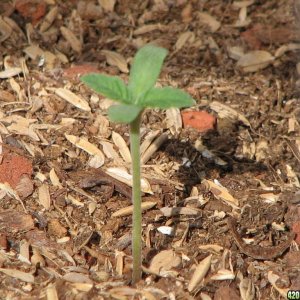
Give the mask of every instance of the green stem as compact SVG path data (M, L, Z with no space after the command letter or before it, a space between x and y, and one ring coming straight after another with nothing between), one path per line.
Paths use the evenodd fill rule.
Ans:
M132 170L133 182L132 191L133 213L133 218L132 241L133 269L132 280L133 284L137 283L141 278L141 265L142 261L141 254L142 227L142 221L141 198L141 181L140 158L140 124L141 114L130 124L130 138L132 162Z

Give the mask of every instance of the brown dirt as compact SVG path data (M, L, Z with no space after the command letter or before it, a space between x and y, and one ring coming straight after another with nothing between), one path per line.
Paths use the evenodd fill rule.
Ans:
M97 1L25 0L0 2L0 71L0 299L283 299L288 290L300 290L299 244L300 232L300 147L299 48L300 5L298 0L272 0L254 1L245 9L239 7L244 1L197 0L157 1L115 1ZM131 187L107 171L109 167L124 168L130 173L130 163L126 154L129 138L127 126L110 123L106 114L111 101L97 95L80 83L79 76L91 71L119 76L127 82L130 62L138 48L149 41L168 49L169 53L158 84L176 86L190 93L198 103L185 111L205 111L218 120L212 129L201 133L196 128L182 127L180 111L147 110L142 118L143 177L149 184L143 195L143 201L156 204L143 212L143 279L135 286L131 286L131 214L113 218L113 213L131 205ZM159 149L150 153L144 142L151 134L160 140ZM79 146L79 138L84 138L81 142L86 146L88 141L104 153L93 156ZM65 88L81 98L84 104L74 104L73 96L60 97L57 88ZM194 286L192 278L199 270L201 263L207 264L207 270ZM251 73L238 57L247 58L246 53L252 53ZM119 146L122 138L126 145Z

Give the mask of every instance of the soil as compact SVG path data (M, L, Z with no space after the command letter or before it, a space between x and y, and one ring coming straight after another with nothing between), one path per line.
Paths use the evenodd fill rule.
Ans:
M300 4L298 0L211 1L199 0L124 1L104 0L95 1L25 0L7 1L0 2L0 198L0 299L282 299L286 299L289 290L300 290L300 82L299 52L300 48ZM138 48L147 43L153 43L169 50L158 84L178 87L192 95L197 104L189 109L147 110L143 114L141 143L143 188L143 278L135 286L131 282L131 230L132 226L130 182L123 173L130 174L129 136L128 127L110 122L106 111L112 101L94 93L80 82L80 75L93 72L119 76L127 83L131 61Z

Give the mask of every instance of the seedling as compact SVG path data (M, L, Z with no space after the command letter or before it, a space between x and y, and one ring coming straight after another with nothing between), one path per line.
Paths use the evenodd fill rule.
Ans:
M133 260L133 267L132 282L135 283L141 279L141 264L142 260L141 255L142 225L141 196L140 146L140 129L141 117L144 109L149 107L165 109L173 107L189 107L195 103L191 96L181 90L171 87L156 88L155 84L161 70L163 62L167 54L167 50L163 48L148 44L140 49L135 55L130 72L128 86L120 78L99 74L88 74L80 78L88 87L110 99L115 100L121 104L111 106L108 111L108 115L111 121L114 122L129 124L130 128L130 144L132 160L132 191L133 213L132 250Z

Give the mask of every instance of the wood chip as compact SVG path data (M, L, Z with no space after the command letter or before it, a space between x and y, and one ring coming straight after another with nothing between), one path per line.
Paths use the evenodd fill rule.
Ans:
M4 79L13 77L22 73L22 68L16 67L12 68L10 68L0 72L0 79Z
M104 163L104 159L105 161L104 155L101 150L97 148L98 147L93 144L92 144L87 140L83 138L77 137L73 135L69 135L65 134L66 139L74 145L79 148L85 151L89 154L94 156L98 156L101 160L102 162L102 166Z
M87 283L92 284L93 282L89 277L83 274L74 272L70 272L70 273L65 274L62 278L67 281L74 283Z
M0 39L0 43L1 43L10 37L11 34L13 30L12 29L10 25L3 20L2 16L0 16L0 33L1 31Z
M200 250L209 251L213 252L218 253L222 252L224 249L225 248L216 244L208 244L206 245L200 245L199 248Z
M199 285L206 275L210 268L211 264L212 255L209 255L200 262L196 268L189 282L188 286L188 290L189 292L193 292Z
M47 300L59 300L58 293L55 285L53 284L49 284L46 289L46 292Z
M247 245L240 236L237 230L237 225L236 220L231 217L227 220L228 227L232 233L235 241L241 252L253 258L261 260L271 260L282 255L287 249L290 245L291 243L294 239L295 235L294 233L290 233L288 239L277 246L269 247L262 247L258 245Z
M175 250L163 250L154 256L150 263L149 270L157 274L162 275L173 268L179 267L181 263L181 258L173 251Z
M181 114L179 109L177 108L171 108L166 110L166 118L167 126L172 134L179 133L181 130L183 126Z
M140 147L141 156L143 156L145 152L148 148L154 139L159 135L161 131L159 130L154 130L156 131L152 131L148 132L143 141Z
M163 31L166 27L163 25L159 23L158 24L154 24L144 25L135 30L134 30L133 34L136 35L141 35L147 33L149 33L156 30Z
M44 55L44 51L37 45L31 45L23 49L23 51L29 58L33 60L37 60L38 59Z
M219 117L222 118L228 118L235 121L237 120L242 122L245 125L251 127L251 125L247 118L242 114L227 105L224 104L217 101L213 101L210 105L210 108L216 112L217 112Z
M119 155L115 150L112 143L104 141L100 141L100 143L102 146L103 152L107 158L111 159L113 161L117 164L118 164L118 162L122 161L121 157Z
M218 199L223 201L227 204L228 204L234 208L237 208L239 205L239 201L236 199L231 195L230 194L226 188L217 184L212 181L208 180L203 180L202 183L209 191L213 193L214 196Z
M121 72L125 73L129 73L129 72L126 60L125 59L122 55L116 52L107 50L103 50L101 51L105 56L108 64L112 66L116 66Z
M56 6L52 8L45 17L42 23L41 24L40 28L40 32L44 32L48 30L51 26L55 19L57 18L58 14L58 7Z
M14 210L5 210L0 212L0 229L5 231L6 232L21 232L28 231L34 228L34 222L32 217L28 214L26 214L22 212Z
M168 133L164 132L166 133L162 133L159 137L157 137L154 141L147 149L142 156L141 159L142 164L145 164L152 156L168 138Z
M59 179L54 169L52 168L49 173L49 175L51 182L53 185L54 186L60 188L62 188L62 184L61 184Z
M218 270L216 274L214 274L209 278L212 280L233 280L235 278L235 274L231 271L226 269L221 269L219 270Z
M269 52L261 50L256 50L247 53L240 58L237 63L237 67L241 69L244 73L253 72L263 69L270 65L275 59Z
M49 189L48 185L44 184L43 184L38 188L39 202L44 208L48 210L49 209L51 205L51 201Z
M267 274L268 280L271 284L279 293L284 299L287 299L288 292L290 291L290 288L280 288L276 283L279 278L280 280L280 276L274 273L272 272L274 271L268 271L268 276Z
M203 12L198 12L199 21L204 24L207 25L211 32L215 32L220 28L221 24L221 23L214 18L214 17L207 13Z
M76 107L83 110L84 111L90 112L91 110L91 109L87 101L80 97L75 94L69 90L68 90L64 88L58 88L56 89L55 90L55 94Z
M75 35L72 31L67 28L63 26L61 26L60 29L62 35L67 41L70 45L73 50L78 53L81 53L82 49L82 45L80 41Z
M0 268L0 272L1 272L9 276L20 280L26 282L30 283L34 283L34 276L32 274L24 272L14 269L8 269Z
M200 214L200 210L194 208L184 207L164 207L160 208L160 210L166 218L167 217L168 217L180 215L196 215Z
M129 149L125 141L121 135L113 131L112 134L112 139L115 144L119 150L120 153L126 163L131 163L131 154Z
M129 215L131 215L133 211L133 205L121 209L115 212L110 216L113 217L121 217ZM157 203L158 202L146 201L141 203L142 211L148 210L154 207Z
M29 251L29 244L25 239L20 241L19 252L18 259L23 262L29 265L31 264L30 260Z
M132 175L128 173L125 169L121 168L107 168L106 171L107 174L120 181L128 185L128 186L132 186ZM146 193L153 194L150 184L145 178L142 178L141 181L141 188L142 192Z
M112 12L114 11L114 7L116 2L116 0L98 0L99 5L106 11L108 12Z
M175 50L177 51L179 50L190 43L193 43L195 40L195 33L191 31L187 31L185 32L180 34L176 42L175 46Z

